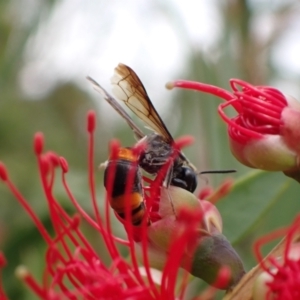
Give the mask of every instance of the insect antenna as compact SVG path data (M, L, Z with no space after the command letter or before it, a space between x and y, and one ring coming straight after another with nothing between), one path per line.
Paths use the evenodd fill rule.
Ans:
M234 173L237 171L234 169L229 169L225 170L210 170L202 171L198 173L197 174L197 175L208 174L221 174L230 173Z
M208 184L208 179L205 177L204 177L200 175L207 174L223 174L230 173L234 173L237 171L234 169L230 169L226 170L210 170L202 171L196 174L199 175L201 179L205 181L206 184Z

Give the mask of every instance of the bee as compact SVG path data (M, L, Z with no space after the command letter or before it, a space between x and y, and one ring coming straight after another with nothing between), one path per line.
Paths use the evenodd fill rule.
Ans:
M119 148L116 159L111 158L105 163L104 180L104 187L108 190L110 172L113 172L114 178L112 186L112 191L109 197L110 205L118 216L122 219L126 220L126 206L130 203L129 211L131 215L129 218L133 226L139 226L142 222L146 214L142 184L142 177L140 168L137 163L138 158L131 148ZM132 183L128 192L126 195L126 190L128 182L128 178L132 178ZM149 217L146 223L149 226Z
M139 143L144 143L145 147L138 157L138 165L143 169L150 174L157 174L166 163L171 159L172 161L165 177L165 184L167 188L171 185L179 187L193 193L197 186L198 182L197 178L199 174L210 173L225 173L234 172L235 170L208 171L198 172L196 168L192 165L182 152L176 149L174 140L152 103L142 82L133 70L129 67L120 63L115 69L114 75L111 80L113 87L113 92L118 99L124 102L126 106L146 124L154 132L147 135L143 133L119 103L94 80L90 77L86 78L93 83L94 89L101 93L104 98L121 116L127 123L133 131Z

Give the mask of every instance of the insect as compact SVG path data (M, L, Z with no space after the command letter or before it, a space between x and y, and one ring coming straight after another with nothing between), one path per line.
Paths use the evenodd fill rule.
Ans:
M113 85L113 91L116 97L125 103L127 107L141 119L147 125L155 132L145 135L133 121L132 119L117 101L111 96L94 80L90 77L86 78L91 81L96 91L101 93L106 101L122 116L133 131L140 143L145 143L145 147L138 158L138 163L140 167L150 174L157 174L166 163L172 158L171 164L166 175L165 182L166 186L172 185L194 192L197 186L197 175L207 173L225 173L234 172L234 170L208 171L198 172L195 167L191 164L181 151L178 151L174 146L174 140L152 103L141 81L134 71L129 67L120 63L115 69L114 75L111 80Z
M141 224L146 213L146 211L142 186L142 178L141 171L137 163L137 156L133 152L131 148L120 148L118 152L116 160L111 158L105 163L104 180L104 185L107 190L109 189L109 179L110 173L114 173L114 178L112 186L112 191L109 196L109 201L111 206L119 217L126 220L126 208L130 202L130 207L129 211L131 215L129 218L133 226L137 226ZM132 184L127 196L126 191L129 176L132 176ZM148 218L147 225L150 222Z
M171 157L175 157L167 175L167 186L172 185L180 187L192 192L194 191L197 185L197 175L196 170L188 161L185 157L182 152L177 151L173 146L174 140L153 105L141 81L132 69L123 64L119 64L115 70L115 74L112 80L114 92L117 98L125 102L128 107L155 132L147 135L142 132L126 112L113 97L108 94L99 84L89 77L88 78L93 84L96 90L100 92L104 97L113 107L126 121L139 141L147 145L138 158L138 164L147 172L151 174L156 174L169 159Z

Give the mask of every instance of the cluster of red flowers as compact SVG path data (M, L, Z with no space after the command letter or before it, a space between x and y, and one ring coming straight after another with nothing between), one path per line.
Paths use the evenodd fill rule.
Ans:
M66 178L68 171L67 161L52 151L44 152L44 139L41 133L36 134L34 140L34 149L37 159L40 177L55 235L51 235L17 188L12 182L3 163L0 163L0 177L33 221L47 245L43 281L39 282L25 267L19 267L16 273L21 280L41 299L124 299L183 299L188 283L189 273L210 283L211 287L203 293L199 299L207 299L213 295L215 287L227 290L233 288L244 274L242 262L222 232L222 219L213 203L205 200L208 196L215 201L228 192L230 184L226 183L215 193L206 189L201 191L199 199L186 190L173 186L166 188L161 184L170 165L166 164L153 180L143 177L143 193L145 205L145 216L138 226L133 225L129 196L133 181L133 175L126 178L124 219L115 214L126 230L128 241L113 236L109 211L115 173L113 169L108 173L105 202L105 210L100 212L97 204L94 173L94 134L96 123L94 112L89 112L87 119L87 131L89 136L88 151L88 176L90 196L94 214L93 218L85 212L70 190ZM219 112L222 118L228 125L228 134L233 155L241 162L250 167L275 171L280 170L297 179L299 170L298 121L300 105L285 97L276 89L264 86L255 87L240 80L231 80L232 93L207 84L184 81L176 81L168 86L193 89L212 94L227 100L219 106ZM258 250L267 239L260 240L256 245L256 254L263 268L269 274L266 293L258 292L263 298L256 299L298 299L300 294L299 267L300 256L290 254L293 247L292 237L298 229L300 222L299 217L287 232L287 240L285 253L281 263L275 258L269 258L272 268L265 263ZM109 266L104 263L80 230L81 218L102 236L111 259ZM74 215L68 214L56 199L53 190L55 176L60 170L63 186L76 211ZM231 104L239 114L230 120L225 114L223 109ZM117 142L112 142L110 148L111 160L117 157L120 146ZM125 245L128 249L130 259L124 259L118 249L117 244ZM190 139L183 139L174 146L180 149L190 143ZM4 255L0 254L0 268L6 265ZM2 286L0 286L0 299L7 299ZM179 268L186 269L184 276L178 276ZM133 148L138 154L139 148Z
M163 195L157 195L162 181L159 175L155 181L148 180L148 185L145 189L145 200L149 209L148 213L153 223L149 226L143 221L140 227L132 226L129 212L127 220L121 220L127 232L128 240L123 240L113 235L111 227L109 209L109 190L107 194L104 217L97 205L94 174L94 143L95 117L94 112L89 112L87 119L87 131L89 135L88 152L88 173L90 196L94 213L94 218L90 217L82 208L69 188L66 178L68 171L67 161L52 151L44 152L44 139L42 133L37 133L34 138L34 149L37 159L40 177L55 235L51 236L34 211L11 180L4 164L0 163L0 177L33 221L47 245L43 282L38 282L26 267L20 266L16 272L18 277L41 299L77 299L81 298L90 299L182 299L188 282L188 271L182 278L181 287L177 293L174 285L178 286L178 272L181 267L189 270L193 269L196 274L201 266L194 267L195 261L201 264L201 259L194 257L194 253L201 252L201 247L196 242L205 233L207 242L209 233L218 233L222 238L215 237L220 247L224 242L226 249L229 244L220 234L222 226L215 214L216 209L213 204L203 200L199 200L193 195L185 191L181 193L177 191L168 190L167 195L175 199L176 218L169 215L168 203L162 208L156 200ZM80 224L83 217L103 238L112 261L107 268L80 230ZM69 215L60 204L53 193L54 178L60 170L65 191L77 212L73 215ZM230 266L223 265L222 261L216 261L217 265L210 276L211 283L216 287L225 288L232 285L232 276ZM122 244L128 247L130 260L124 259L118 249L117 244ZM111 145L111 157L118 151L119 144L114 141ZM214 288L210 288L203 295L204 299L214 293ZM0 289L0 299L7 299L2 287ZM180 147L189 142L187 138L176 145ZM5 266L5 258L1 255L1 266ZM192 211L188 206L190 200L192 204ZM152 268L160 265L160 271ZM206 191L206 196L211 192Z
M300 102L293 98L284 96L279 90L268 86L255 86L238 79L230 79L231 92L219 87L199 82L179 80L167 84L168 88L178 87L208 93L223 99L226 103L221 103L218 110L221 117L227 125L229 142L232 154L243 164L249 167L270 171L282 171L288 176L300 182L299 170L300 150L299 146L300 130ZM300 256L299 237L300 215L290 227L272 233L258 240L255 246L255 252L261 267L265 272L259 278L254 290L253 299L257 300L272 299L292 300L300 298ZM283 257L276 257L272 255L264 259L260 253L260 248L269 242L286 235L286 241L284 245ZM232 118L227 117L224 110L228 106L232 106L238 114Z

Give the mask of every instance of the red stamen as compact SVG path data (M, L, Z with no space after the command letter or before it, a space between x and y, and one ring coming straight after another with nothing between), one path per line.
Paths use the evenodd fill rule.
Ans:
M88 133L93 133L95 129L96 125L96 116L94 111L89 111L87 115L87 129Z
M51 238L42 223L37 216L33 211L29 205L26 200L18 190L13 184L10 180L11 179L7 178L6 183L6 184L11 192L14 196L19 202L23 207L24 209L31 218L35 224L40 233L48 244L51 244Z
M60 165L60 160L58 155L52 151L49 151L45 153L45 155L47 158L51 163L51 164L54 168Z
M92 200L93 210L94 210L96 219L101 228L102 222L98 208L96 198L95 184L94 171L94 135L93 135L95 127L95 115L94 113L90 111L87 116L87 128L89 140L88 145L88 179L90 194Z
M177 81L172 82L172 87L177 87L181 88L194 90L202 92L211 94L223 99L226 101L230 101L230 100L234 99L234 95L229 92L226 90L216 86L199 82L181 80L177 80ZM239 112L241 108L239 104L240 103L233 103L233 107Z
M295 233L296 230L299 230L300 220L300 214L295 220L292 225L291 227L287 227L276 230L271 233L267 235L262 237L255 242L254 247L254 253L257 259L260 263L262 268L271 275L273 276L273 272L270 272L269 267L266 263L272 261L273 266L276 262L277 261L273 259L275 258L270 257L266 260L263 259L263 255L261 254L261 250L262 246L269 243L270 242L283 236L287 233L287 238L285 243L284 262L288 261L288 254L290 246L292 242L292 238ZM278 264L277 267L279 267Z
M45 178L48 174L48 181L47 179L49 189L52 190L54 184L55 176L55 168L59 166L59 158L55 153L51 152L47 152L41 156L42 166L42 168L44 172Z
M193 144L195 140L194 137L190 136L183 136L185 137L181 137L176 139L174 147L179 151L183 148L187 147Z
M145 269L147 278L147 280L149 283L149 289L154 296L155 300L159 298L159 292L155 284L151 275L150 268L150 264L149 260L148 253L149 244L147 231L149 223L149 217L151 217L151 221L154 222L153 216L154 215L149 213L149 208L153 209L153 207L154 199L153 199L146 201L146 197L144 195L144 200L146 203L146 212L143 220L141 226L141 235L142 253L142 257L143 265Z
M34 139L34 149L37 156L38 156L42 153L44 145L44 137L42 133L40 132L39 132L35 134Z
M210 196L213 192L213 189L210 187L204 187L206 188L202 188L199 193L198 195L198 199L203 200L209 197L209 194Z
M4 181L6 181L8 177L7 170L5 166L1 161L0 163L0 179Z
M49 299L47 291L42 288L33 277L26 268L21 266L16 270L16 274L18 278L24 282L29 288L31 290L42 299Z
M143 181L147 183L151 183L150 184L154 181L153 180L145 176L142 176ZM149 187L144 187L144 189L147 189Z
M97 222L100 228L101 228L101 232L105 233L103 226L102 218L101 218L98 207L96 197L95 185L94 170L94 139L95 119L95 115L93 112L89 112L87 118L89 139L88 146L88 179L90 190L90 194L92 201L93 208ZM113 259L117 257L118 257L118 252L113 243L109 238L109 234L103 234L103 237L109 252ZM111 232L109 227L107 232Z
M203 219L202 213L201 211L197 211L193 213L190 211L181 209L177 218L178 224L178 229L177 236L173 238L173 242L169 249L169 256L164 269L163 274L161 287L161 291L162 299L174 299L175 296L174 293L177 274L179 268L185 251L188 251L192 258L192 254L195 249L196 245L195 241L199 238L197 228L199 221ZM185 268L190 269L190 262L186 262Z
M172 83L174 87L195 90L212 94L224 99L228 101L232 99L233 95L224 89L220 88L216 86L199 82L182 80L177 80L173 82Z
M268 99L261 99L261 97L253 96L255 95L250 95L246 93L240 92L235 92L235 94L239 100L243 103L243 107L247 107L248 105L252 105L256 104L259 110L260 107L267 109L267 114L269 114L278 113L274 115L281 117L280 116L283 108L278 106L274 105L274 103L268 101Z
M65 158L61 157L59 159L61 170L62 168L63 173L67 173L68 171L68 164Z
M249 116L243 115L239 115L235 120L237 124L250 130L252 130L258 132L262 134L279 134L279 132L280 128L276 125L277 126L272 126L269 124L264 125L257 122L260 120L258 120L253 118L249 118Z
M119 142L120 141L115 140L111 140L109 146L110 159L113 160L117 160L118 156L118 153L121 146Z
M234 92L238 92L240 91L237 86L241 86L244 93L247 92L247 93L251 91L253 93L258 97L260 96L266 99L267 99L275 105L282 108L286 106L287 102L285 98L281 92L276 89L269 87L261 86L263 87L256 87L246 82L239 79L231 79L230 82L231 87Z
M216 203L227 195L229 194L233 187L234 183L235 182L231 179L229 178L225 180L224 180L218 188L214 191L211 189L207 191L211 191L210 192L206 198L208 198L207 200L211 203L215 205ZM202 197L203 198L198 198L201 200L206 199ZM205 190L204 188L204 192L205 194ZM201 192L200 195L202 195Z
M298 230L299 232L300 224L300 215L298 215L294 221L292 225L289 229L286 239L286 243L287 245L285 249L284 256L286 262L288 258L288 254L290 246L291 246L293 237Z
M254 106L250 107L252 108L248 107L245 109L245 113L247 113L247 117L250 119L253 118L256 122L259 121L267 124L274 127L275 126L278 128L284 123L279 119L276 117L275 118L269 115L262 113L257 110L255 110L256 107Z
M88 126L89 139L88 146L88 169L89 179L90 193L95 214L97 222L103 233L103 237L107 248L113 260L114 260L120 257L120 255L114 243L114 239L112 237L112 233L110 223L107 223L107 234L105 234L105 229L104 231L102 219L100 216L99 210L97 204L95 188L94 167L93 169L94 163L94 130L91 130L92 128ZM129 267L124 261L120 261L118 266L121 273L128 274ZM115 174L109 174L108 182L109 182L107 189L107 194L111 196L112 185L114 178L110 178ZM129 287L133 287L135 284L134 280L131 278L124 279L126 283ZM88 125L93 119L95 114L89 113L88 116ZM115 152L118 149L113 149L112 155L116 155ZM108 207L106 213L107 218L109 218ZM106 196L106 204L108 200ZM113 172L108 173L114 173Z
M246 95L241 96L239 99L243 105L244 110L243 113L247 112L247 110L252 111L250 110L256 111L261 114L264 114L274 118L275 119L280 121L282 109L280 110L276 109L278 110L272 108L272 105L266 105L267 103L251 96L244 94Z
M223 110L226 107L230 105L237 100L233 100L228 102L220 104L218 107L218 111L221 117L231 128L235 128L238 132L243 134L244 135L249 138L253 138L258 139L263 138L263 135L254 131L250 130L247 129L241 126L236 123L234 118L232 119L226 116Z

